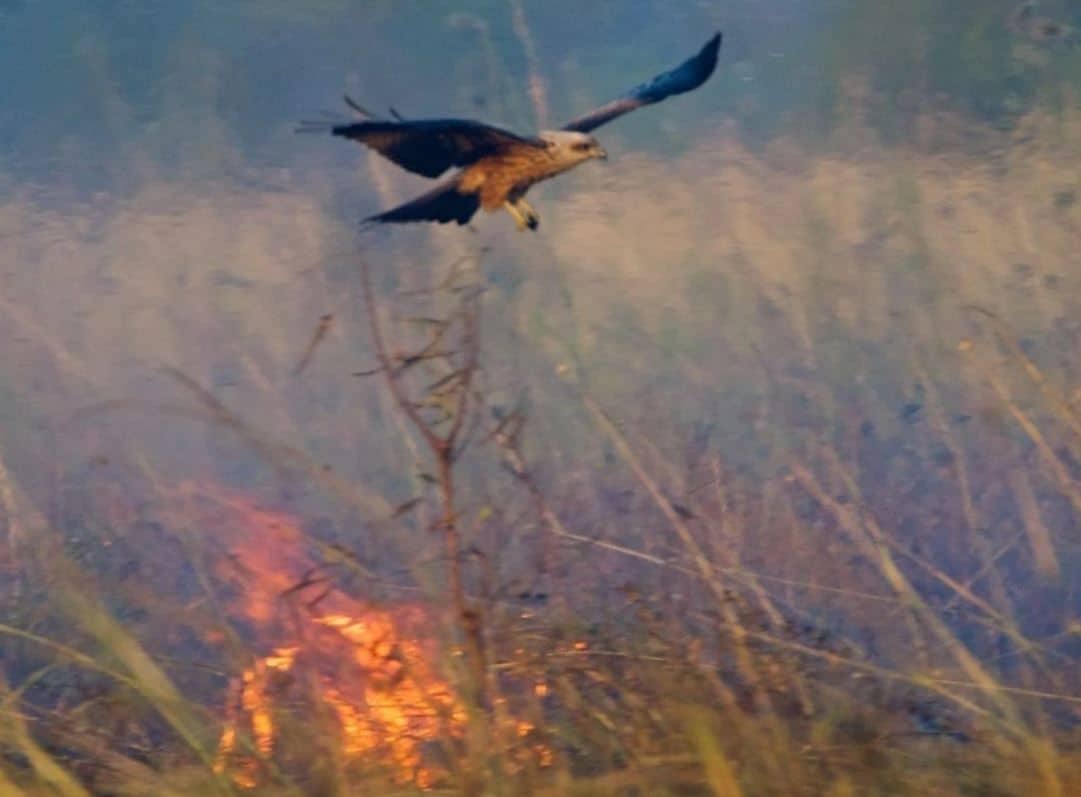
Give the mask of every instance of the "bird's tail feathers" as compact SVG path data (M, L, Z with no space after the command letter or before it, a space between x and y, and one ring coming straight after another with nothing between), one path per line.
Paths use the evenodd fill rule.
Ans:
M480 202L478 194L460 192L457 178L442 184L406 203L369 218L365 222L405 223L424 221L434 221L440 223L447 223L453 221L461 225L467 224L479 208Z

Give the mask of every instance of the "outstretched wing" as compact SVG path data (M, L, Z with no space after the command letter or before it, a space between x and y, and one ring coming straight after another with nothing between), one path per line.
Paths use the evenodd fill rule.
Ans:
M636 87L626 94L564 125L563 130L587 133L608 122L638 108L659 102L669 97L691 91L701 86L715 72L722 35L719 31L702 48L696 55L674 68Z
M455 177L406 203L369 218L364 222L379 222L402 223L424 221L432 221L443 223L454 221L461 225L466 224L479 209L479 196L475 193L463 193L458 190L458 179Z
M522 137L504 129L469 120L447 119L409 120L371 118L349 123L336 123L332 121L303 122L298 132L330 132L335 135L361 142L405 169L429 178L437 177L452 167L469 165L487 156L502 153L517 147L544 148L544 143L538 139Z

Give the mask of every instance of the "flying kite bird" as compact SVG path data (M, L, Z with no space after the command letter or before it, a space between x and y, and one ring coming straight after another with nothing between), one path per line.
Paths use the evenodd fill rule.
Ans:
M568 123L557 131L542 131L534 136L523 136L493 125L465 119L404 119L392 110L393 119L377 118L346 96L346 103L363 118L353 123L302 122L300 132L324 132L361 142L408 171L430 178L437 178L453 166L460 169L426 193L402 205L369 218L366 222L455 222L464 226L480 208L493 212L505 207L521 230L538 228L539 215L524 198L530 187L591 159L607 159L607 153L590 133L598 127L636 109L700 87L715 71L722 35L718 32L692 57L675 68L657 76L616 99Z

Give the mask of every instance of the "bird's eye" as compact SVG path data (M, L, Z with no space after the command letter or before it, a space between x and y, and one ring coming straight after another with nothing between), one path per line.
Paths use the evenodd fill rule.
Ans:
M578 142L573 145L572 148L577 151L587 151L590 147L589 142Z

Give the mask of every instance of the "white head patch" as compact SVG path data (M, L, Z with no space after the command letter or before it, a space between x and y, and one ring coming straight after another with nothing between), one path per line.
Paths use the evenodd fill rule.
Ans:
M568 160L578 161L605 156L604 150L593 136L585 133L574 131L553 131L548 130L539 132L538 137L558 151L560 155Z

